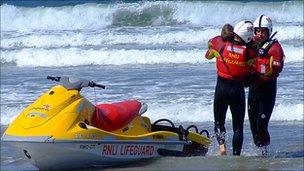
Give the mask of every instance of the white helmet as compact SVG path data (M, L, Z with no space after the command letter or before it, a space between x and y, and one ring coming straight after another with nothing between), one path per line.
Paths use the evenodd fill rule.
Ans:
M234 28L234 33L239 36L242 40L244 40L245 43L249 43L252 40L253 36L253 25L251 21L247 21L243 20L245 21L241 21L236 24Z
M273 27L272 24L272 20L268 17L264 15L259 16L256 20L255 19L253 26L254 24L254 28L267 28L269 32L269 36L271 35Z

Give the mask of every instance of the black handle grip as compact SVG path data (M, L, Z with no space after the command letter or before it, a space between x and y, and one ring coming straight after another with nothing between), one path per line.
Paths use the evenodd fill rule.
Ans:
M46 76L48 77L46 78L49 79L53 81L60 81L60 78L62 77L60 77Z
M100 88L105 89L105 86L100 84L96 84L95 86Z
M105 89L105 85L94 83L96 82L90 81L89 84L90 87L98 87L104 89Z

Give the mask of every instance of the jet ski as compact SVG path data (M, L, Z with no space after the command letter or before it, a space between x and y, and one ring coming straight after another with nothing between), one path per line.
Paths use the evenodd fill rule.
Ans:
M127 100L119 102L94 105L80 93L82 88L91 87L98 87L104 89L105 86L85 79L75 80L65 76L61 77L48 76L47 79L60 83L43 94L35 101L24 109L8 127L5 131L1 139L3 143L8 143L14 148L21 152L23 156L40 169L61 169L91 167L105 167L119 165L146 159L158 158L162 156L205 156L211 143L208 131L204 130L199 131L195 125L191 125L185 128L181 125L176 127L169 119L161 119L152 123L149 117L142 116L148 109L147 104L138 100Z

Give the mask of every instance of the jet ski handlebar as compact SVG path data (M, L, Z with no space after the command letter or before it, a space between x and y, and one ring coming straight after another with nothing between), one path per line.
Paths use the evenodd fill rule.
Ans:
M47 76L47 79L49 79L53 81L59 82L66 88L70 90L72 89L76 89L80 91L83 87L98 87L104 89L105 89L105 85L100 84L96 83L93 81L89 81L85 79L79 80L73 80L68 77L61 77Z

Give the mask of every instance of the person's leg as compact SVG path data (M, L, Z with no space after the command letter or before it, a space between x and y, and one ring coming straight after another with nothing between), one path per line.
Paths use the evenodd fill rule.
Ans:
M226 114L228 106L228 105L225 99L226 98L225 91L225 84L218 80L216 87L214 99L214 129L216 137L220 147L220 153L221 155L225 155L226 154L225 143L225 132L226 134L225 123Z
M256 88L252 87L249 88L248 99L248 107L247 105L248 110L248 114L250 125L251 130L253 139L256 146L259 146L258 131L257 122L258 116L260 112L259 111L259 103L257 95Z
M259 134L258 133L259 136L260 146L266 146L270 144L270 136L268 130L268 125L273 109L275 104L276 94L276 82L270 82L265 86L261 88L263 88L260 94L261 98L259 106L259 115L257 121L257 123L258 127L257 127Z
M240 155L241 153L243 142L243 128L245 113L245 95L244 88L242 87L236 87L236 91L232 97L232 102L231 100L230 108L232 115L233 133L234 131L233 138L233 155Z

